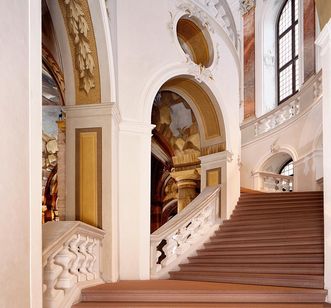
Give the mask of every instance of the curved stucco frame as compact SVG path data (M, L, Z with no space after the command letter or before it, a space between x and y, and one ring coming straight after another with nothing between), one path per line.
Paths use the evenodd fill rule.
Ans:
M264 155L262 157L258 162L253 170L253 173L260 172L264 171L262 169L262 168L266 162L274 156L280 153L285 153L291 156L293 160L293 162L296 162L298 159L298 154L296 150L292 146L288 145L282 145L275 151L267 153Z

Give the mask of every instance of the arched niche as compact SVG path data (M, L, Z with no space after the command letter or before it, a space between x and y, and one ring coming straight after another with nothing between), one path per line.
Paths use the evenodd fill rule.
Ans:
M261 167L261 171L269 172L279 174L281 170L281 169L288 161L293 160L293 158L289 153L285 152L278 152L273 155L266 160Z

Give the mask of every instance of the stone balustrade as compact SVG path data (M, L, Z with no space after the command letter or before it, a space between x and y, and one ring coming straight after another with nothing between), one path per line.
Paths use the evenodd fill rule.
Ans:
M271 111L254 120L244 124L241 126L242 136L242 143L245 144L249 143L266 134L284 126L310 110L312 106L320 101L322 94L322 75L320 70L320 72L307 81L302 87L299 92L292 96L286 101Z
M151 236L151 278L155 279L168 277L168 272L176 268L176 266L196 248L195 245L200 244L206 237L208 238L218 225L219 221L219 193L221 185L211 187L207 187L189 204L178 214L157 230Z
M100 268L101 242L104 236L104 231L81 222L76 222L63 221L59 222L49 222L43 225L43 308L71 307L72 304L79 299L81 289L87 287L95 285L103 282L100 276Z
M258 185L258 189L262 191L269 192L289 192L293 190L293 176L287 176L279 174L277 174L269 172L256 172L254 175L259 183Z

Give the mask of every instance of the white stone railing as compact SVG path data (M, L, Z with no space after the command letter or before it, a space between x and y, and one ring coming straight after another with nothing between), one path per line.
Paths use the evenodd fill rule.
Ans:
M320 70L320 72L307 81L298 92L276 108L262 116L252 121L241 126L242 136L242 143L245 144L252 141L260 136L277 128L293 119L297 118L299 115L303 114L311 108L314 103L318 102L322 95L322 75Z
M100 276L100 270L101 242L104 236L104 231L78 221L62 221L60 222L49 222L43 225L43 302L43 308L64 308L69 307L79 299L82 288L92 286L103 282Z
M257 181L256 182L258 183L256 189L267 192L289 192L293 190L293 176L287 176L279 174L277 174L269 172L256 172L254 175Z
M218 185L219 186L207 187L198 196L177 215L157 230L151 236L151 279L168 278L168 272L175 269L177 265L190 255L193 251L212 235L219 223L219 192L222 186Z

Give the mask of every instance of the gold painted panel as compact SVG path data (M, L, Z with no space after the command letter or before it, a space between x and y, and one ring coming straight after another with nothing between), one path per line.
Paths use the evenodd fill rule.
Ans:
M101 128L93 128L91 129L76 129L76 219L97 227L101 227L102 222L101 219L101 184L102 186L101 177Z
M207 170L207 186L213 186L221 184L221 168L217 168L213 169Z
M315 0L317 10L319 19L320 27L322 30L331 17L331 1L329 0Z
M89 6L87 0L70 0L66 1L62 0L58 0L64 19L70 45L72 59L74 67L73 68L75 81L76 105L87 104L101 103L101 93L100 76L96 42L94 32Z

